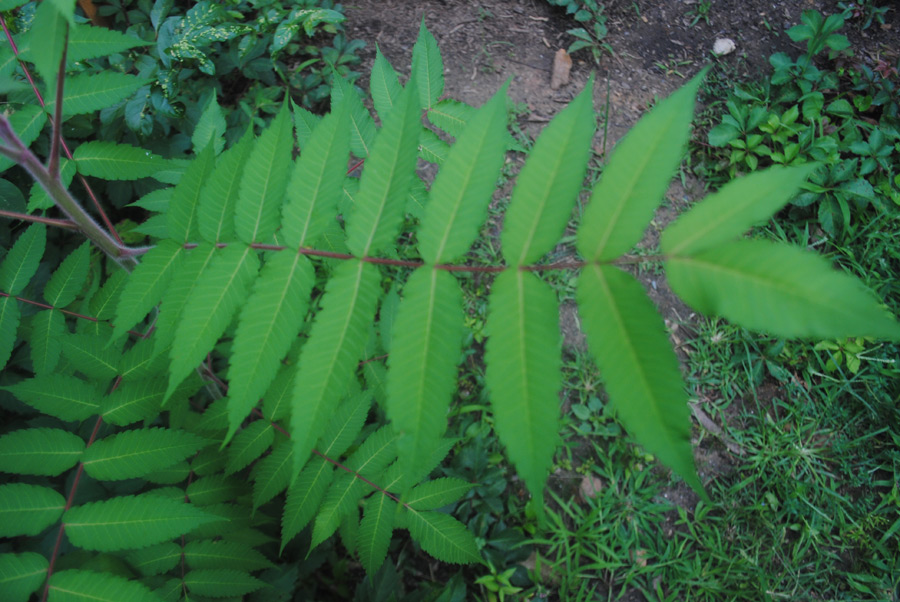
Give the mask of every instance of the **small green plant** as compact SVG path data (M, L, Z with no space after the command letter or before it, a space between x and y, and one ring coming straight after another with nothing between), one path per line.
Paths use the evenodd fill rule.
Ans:
M710 24L710 15L712 7L712 0L698 0L695 6L691 10L686 13L686 17L690 19L690 28L698 24L701 20L708 25Z
M572 15L576 21L584 26L571 29L567 32L577 39L567 48L570 54L576 51L586 48L590 50L595 62L599 62L604 53L614 54L612 47L605 40L608 34L607 24L607 18L604 12L604 5L594 0L547 0L551 5L565 8L568 15Z
M889 5L879 6L876 0L861 0L858 2L838 2L838 7L844 11L843 15L845 19L849 19L858 20L860 30L866 30L874 24L885 25L885 15L892 8Z

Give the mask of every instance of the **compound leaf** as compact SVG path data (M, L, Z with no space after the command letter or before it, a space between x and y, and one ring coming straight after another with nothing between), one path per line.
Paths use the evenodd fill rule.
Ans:
M85 471L95 479L110 481L142 477L150 473L164 469L193 455L208 443L205 439L186 431L162 428L143 429L126 431L95 441L85 452L82 461Z
M48 428L31 428L16 430L0 437L0 471L8 473L31 475L56 476L72 467L79 461L85 448L85 443L80 437L62 429Z

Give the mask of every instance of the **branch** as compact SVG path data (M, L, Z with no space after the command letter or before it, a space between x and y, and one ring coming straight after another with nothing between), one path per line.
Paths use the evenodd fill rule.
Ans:
M60 175L59 170L59 150L62 137L61 129L62 119L62 110L65 72L69 31L68 23L65 25L64 44L60 64L57 75L56 96L56 101L54 109L54 117L52 125L52 140L49 160L48 165L48 172L52 178L59 179Z
M11 219L15 219L28 222L43 223L47 225L70 229L78 229L75 223L68 220L64 220L33 215L4 210L0 210L0 217L6 217Z

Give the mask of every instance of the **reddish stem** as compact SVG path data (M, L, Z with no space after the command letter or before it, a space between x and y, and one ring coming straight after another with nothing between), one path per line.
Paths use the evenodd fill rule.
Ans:
M8 293L0 291L0 297L10 297L24 303L47 309L55 310L69 316L94 322L100 322L97 318L81 314L68 310L62 309L43 303L16 296L11 295ZM128 330L127 333L128 333L141 338L146 338L148 335L132 330ZM109 327L115 327L111 323Z
M53 226L70 229L77 229L77 225L73 221L62 219L50 218L28 214L24 214L16 212L4 210L0 210L0 216L23 221L30 222L42 223Z

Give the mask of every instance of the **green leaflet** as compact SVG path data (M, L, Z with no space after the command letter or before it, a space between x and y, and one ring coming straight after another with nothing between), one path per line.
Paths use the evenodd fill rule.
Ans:
M90 242L86 241L68 255L54 272L44 289L44 297L48 304L62 309L74 301L78 293L84 286L90 265Z
M275 566L262 554L249 547L237 542L203 540L188 542L184 547L184 557L187 564L191 569L203 569L214 568L252 571Z
M34 372L39 375L43 375L51 373L58 363L62 348L61 340L66 332L66 328L64 318L61 312L54 310L46 310L40 312L33 317L31 321L32 330L30 339L31 349L31 356Z
M80 437L65 430L52 428L31 428L16 430L0 437L0 472L30 475L55 476L73 467L79 460L85 448L85 443Z
M26 552L21 554L0 554L0 589L3 593L7 602L27 602L29 596L41 586L46 578L49 563L45 557L39 554L31 552Z
M253 290L242 310L234 340L229 369L229 431L225 438L227 443L272 382L282 360L303 326L315 277L311 263L304 255L285 251L276 254L268 260L253 285Z
M242 596L267 586L266 583L242 571L225 569L199 569L188 572L184 578L184 582L190 592L196 596L224 597L235 596Z
M438 165L442 165L446 160L452 147L437 136L431 129L423 128L420 133L418 152L419 158Z
M402 90L397 74L376 43L376 56L370 76L370 91L375 109L379 116L383 121L393 108L396 100Z
M44 252L46 237L46 226L38 222L28 227L18 238L0 264L0 291L13 295L19 295L27 285L37 270Z
M503 256L511 265L525 265L538 260L556 245L566 226L583 183L595 127L592 100L593 78L590 78L583 91L562 111L551 122L541 133L519 175L505 216L501 239Z
M663 252L668 255L690 255L713 247L739 237L753 226L769 218L789 201L799 187L820 164L808 164L796 167L784 167L778 166L752 173L728 183L715 193L708 196L682 215L663 232L660 242Z
M291 100L290 102L294 116L294 124L298 145L301 150L305 150L308 141L314 129L321 122L322 117L314 114L307 110L297 105Z
M430 197L418 234L420 252L426 263L450 262L458 258L467 251L476 237L483 221L505 158L505 148L503 134L506 130L506 85L474 115L450 152L431 188Z
M855 278L834 270L826 259L794 247L763 241L746 240L726 243L688 257L673 257L667 263L667 275L673 290L696 310L712 315L720 315L746 328L765 331L784 337L808 337L835 339L851 336L871 336L895 341L900 340L900 325Z
M107 346L108 336L108 330L105 335L82 334L68 335L63 338L62 345L63 356L80 372L89 378L110 380L119 374L118 365L122 358L121 348Z
M679 475L698 493L706 496L695 470L690 442L690 420L687 397L676 357L666 334L664 323L640 283L631 276L614 266L586 266L578 280L576 294L579 311L590 349L596 360L612 404L628 431L649 452L656 455Z
M85 471L95 479L109 481L136 478L164 469L193 455L200 449L208 444L207 440L186 431L162 428L149 428L125 431L96 441L85 451L82 460Z
M213 474L193 481L188 486L186 492L188 497L195 506L209 506L231 501L235 499L244 492L243 480L221 474ZM235 506L230 507L236 510ZM215 508L210 511L215 512Z
M141 87L151 82L152 80L113 71L68 76L65 83L63 101L63 115L66 117L96 112L125 100ZM45 111L52 114L55 109L55 100L53 96L48 100ZM114 179L134 179L130 177L113 178Z
M449 515L434 511L421 512L407 509L403 514L411 536L426 552L435 558L444 562L459 564L483 563L477 544L473 536L464 525Z
M105 422L119 426L126 426L155 416L161 408L166 387L165 381L157 377L152 377L145 380L123 381L117 389L101 400L100 413Z
M297 372L296 367L296 351L293 347L289 354L289 361L281 365L263 398L263 417L272 422L278 421L288 416L290 412L291 400L294 388L294 380ZM299 345L299 340L293 344L296 349Z
M171 277L171 281L162 296L160 310L152 340L153 349L155 354L168 352L174 340L178 321L189 298L191 298L202 274L216 255L217 250L214 244L202 241L196 248L185 250L177 270Z
M259 262L256 251L249 247L238 244L233 244L216 252L208 267L202 274L185 306L177 328L171 352L170 377L165 399L169 398L177 386L194 368L200 364L230 323L238 307L246 300L250 283L257 273Z
M559 308L555 295L548 285L531 273L518 270L507 270L493 282L489 302L488 327L490 331L486 349L486 382L489 389L496 430L519 474L535 499L540 500L559 440L559 392L562 387L561 364L561 339L558 323Z
M441 508L457 501L476 485L457 478L439 478L434 480L419 484L404 496L404 503L411 508L418 511L434 510Z
M114 30L83 23L77 23L70 28L67 52L67 63L73 63L93 58L119 53L132 48L151 45L149 43L135 36L124 34Z
M266 503L289 486L293 468L292 446L290 441L283 440L275 443L271 453L257 462L253 469L251 476L254 483L253 488L253 508L256 509Z
M400 304L393 328L387 385L387 414L399 439L400 461L407 471L413 471L428 458L446 429L447 413L456 384L457 370L462 342L463 308L461 291L455 278L445 271L424 266L412 274L404 288L404 297Z
M447 99L440 102L428 109L427 114L429 121L434 125L448 134L454 137L459 137L468 122L477 111L475 107L459 101L451 99Z
M364 515L359 527L358 544L360 559L371 580L375 575L385 560L390 542L393 529L393 518L396 513L397 504L386 495L377 492L366 501L364 509Z
M376 129L374 120L362 102L355 88L343 78L335 77L331 95L331 107L337 107L346 102L350 120L350 149L357 157L368 158L373 148L373 144L376 138Z
M16 398L41 412L58 418L64 421L82 421L96 414L99 408L98 400L103 396L95 384L83 381L75 377L56 373L51 373L21 381L13 385L0 388L11 392Z
M161 544L127 552L125 558L131 567L135 569L143 576L148 576L162 574L174 569L182 559L182 547L172 542L165 542Z
M26 212L33 213L40 210L50 209L54 207L55 203L40 184L35 183L30 190ZM64 157L60 159L60 179L64 187L69 188L76 173L76 167L75 162Z
M29 147L37 138L48 121L46 116L40 106L35 104L22 106L8 116L11 128L16 133L24 146ZM0 156L0 174L15 164L12 159L5 156ZM14 67L18 64L12 52L8 52L12 58L12 66ZM0 82L4 79L3 71L0 67Z
M576 244L579 254L589 261L609 261L628 251L637 243L663 197L673 174L681 161L685 144L689 137L696 93L706 72L705 68L700 74L659 104L636 124L623 140L617 144L601 179L594 189L577 234Z
M49 488L40 486L21 483L0 484L0 537L12 537L22 535L38 535L45 529L57 521L65 508L65 500L62 495Z
M99 320L111 320L115 312L115 305L124 288L128 278L128 273L123 270L113 272L97 293L91 299L89 304L90 312L93 316Z
M380 274L373 265L359 261L347 261L337 267L326 287L321 309L316 318L299 363L292 404L291 433L294 444L294 474L299 472L318 438L317 434L326 423L327 413L347 391L348 383L352 379L369 333L380 291Z
M412 66L412 76L417 82L420 107L429 108L436 102L443 92L444 87L443 66L440 50L434 37L426 27L423 15L418 36L413 49Z
M17 339L17 333L21 317L21 313L16 299L4 296L0 298L0 371L5 367L10 358Z
M268 242L278 226L280 209L286 189L293 145L293 136L288 107L285 102L276 117L256 141L243 169L235 211L235 232L240 240L248 244L256 242L261 243Z
M225 474L230 475L244 468L263 454L271 447L274 440L274 426L266 420L256 420L242 430L231 442L228 447Z
M215 88L213 88L212 93L191 137L194 153L199 154L212 141L215 153L218 156L223 150L225 143L225 135L227 124L223 113L217 101Z
M117 374L121 375L124 381L128 382L153 376L158 372L160 367L165 365L165 355L155 352L152 337L137 340L134 345L124 353L120 352L117 363Z
M350 133L346 99L342 105L323 119L315 128L293 170L287 194L288 199L283 211L281 236L284 245L291 249L312 244L325 230L329 221L333 221L337 212L337 203L342 194L342 186L350 150Z
M252 127L248 129L239 142L223 153L211 175L201 191L197 213L199 234L207 241L216 243L234 240L234 217L243 169L254 143Z
M50 579L49 600L53 602L120 602L124 600L131 602L161 602L161 599L144 584L115 574L73 569L54 573Z
M50 2L40 2L34 14L34 20L28 34L31 59L40 75L47 84L48 88L53 87L60 65L64 49L68 22Z
M208 144L189 164L174 190L166 212L168 236L177 241L189 242L197 239L199 235L198 222L198 207L202 188L215 164L215 156L212 144Z
M146 316L149 311L160 301L173 275L179 269L183 259L184 247L178 243L168 239L162 241L142 257L141 261L129 277L116 306L115 326L110 341L117 339Z
M373 145L371 154L367 159L361 178L359 191L353 211L347 219L347 244L352 253L358 257L365 257L375 253L392 243L403 218L403 212L416 166L416 152L421 122L420 111L415 95L415 82L410 82L398 99L397 104L386 120Z
M109 180L133 180L151 176L168 167L169 161L159 156L139 148L126 144L101 141L90 141L82 144L74 151L73 156L76 162L78 173L87 176L91 176Z
M334 534L341 524L343 519L356 510L359 502L368 491L367 485L353 475L345 472L340 471L327 491L321 505L316 513L311 539L310 550L314 549L321 543ZM358 521L358 514L349 520Z
M120 496L71 508L63 516L67 536L73 545L89 550L104 552L139 548L163 542L192 531L202 524L217 520L216 517L180 500L172 499L151 492L135 496Z

